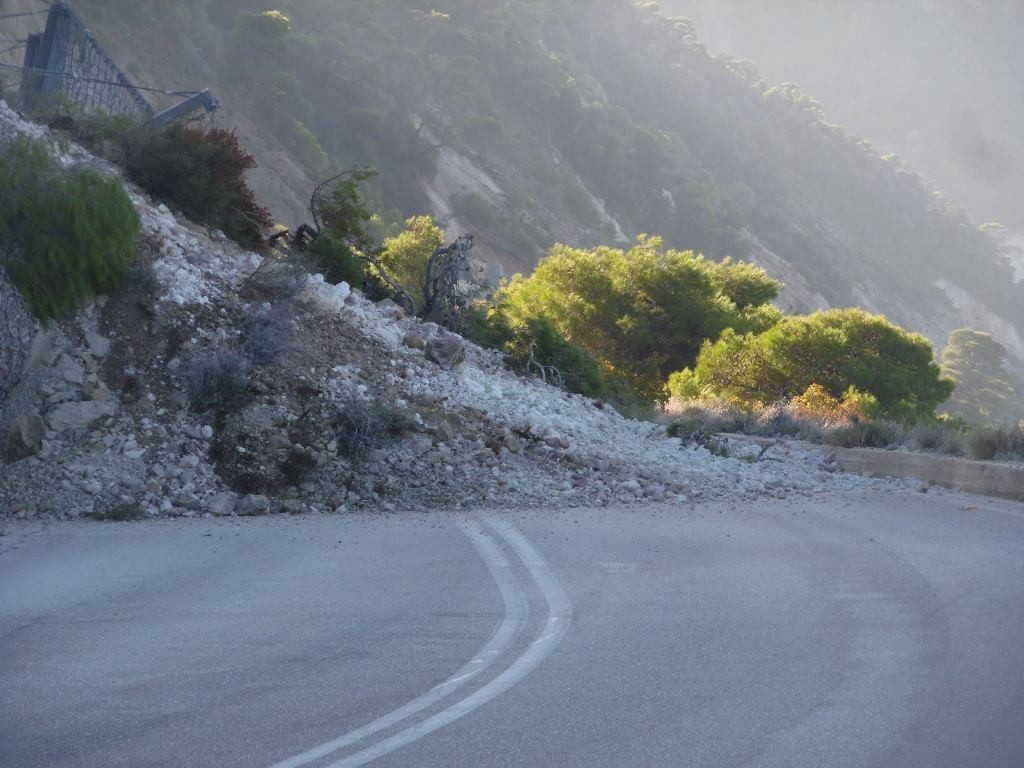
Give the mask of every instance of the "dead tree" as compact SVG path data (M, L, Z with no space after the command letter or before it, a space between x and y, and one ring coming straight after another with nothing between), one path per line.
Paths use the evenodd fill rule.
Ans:
M474 247L474 236L466 233L449 245L436 249L428 261L423 287L423 306L419 318L434 322L454 332L463 331L469 300L468 280L470 273L469 251Z
M536 370L544 383L555 386L559 388L565 388L564 378L560 370L556 367L552 365L546 365L540 362L535 355L537 341L531 341L528 348L529 354L527 365L527 370Z

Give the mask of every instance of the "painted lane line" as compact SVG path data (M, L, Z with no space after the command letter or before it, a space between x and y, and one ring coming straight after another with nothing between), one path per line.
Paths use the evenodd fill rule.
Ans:
M459 522L459 527L473 543L497 585L505 606L505 617L491 638L472 659L447 680L426 693L395 710L363 726L304 752L275 764L270 768L299 768L361 741L426 709L450 695L489 667L494 660L507 650L526 621L528 613L528 604L509 562L495 541L476 522Z
M343 759L329 764L326 768L357 768L413 742L452 723L506 692L538 667L555 649L568 630L572 617L572 607L568 597L542 557L513 526L502 522L489 522L491 528L502 537L517 554L536 583L548 605L548 619L540 639L530 644L526 651L501 674L471 694L434 715L374 745Z

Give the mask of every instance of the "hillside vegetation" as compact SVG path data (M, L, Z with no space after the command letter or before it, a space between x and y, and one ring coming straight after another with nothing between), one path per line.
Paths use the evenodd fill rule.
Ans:
M882 158L874 148L829 122L813 98L792 87L769 87L750 66L715 59L702 47L690 22L666 17L655 5L619 0L515 0L497 5L460 0L369 2L326 0L178 0L158 2L80 0L81 11L116 45L120 31L133 36L132 52L144 68L149 29L161 31L160 53L193 68L197 57L223 98L288 149L313 178L354 165L379 170L369 201L387 223L429 213L453 234L469 229L478 235L479 253L514 270L529 270L551 245L630 244L640 232L658 234L670 248L700 252L711 258L752 258L785 283L779 304L803 311L836 306L864 306L942 344L950 332L968 324L993 333L1008 350L1012 366L1024 366L1024 289L994 240L896 158Z

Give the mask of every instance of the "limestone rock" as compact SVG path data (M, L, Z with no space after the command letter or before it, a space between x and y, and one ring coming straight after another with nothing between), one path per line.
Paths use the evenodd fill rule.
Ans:
M84 333L86 342L91 353L97 358L103 358L109 353L111 346L111 340L93 331L87 331Z
M58 360L55 367L59 375L68 383L80 385L84 383L85 375L84 368L67 354L63 354Z
M104 401L88 401L63 403L52 409L47 415L46 422L50 429L58 433L74 430L84 430L100 419L112 416L116 413L117 407L112 400Z
M0 405L4 402L8 391L18 379L37 333L38 324L16 288L8 280L1 266L0 268Z
M444 370L450 370L465 361L466 352L463 342L457 337L453 335L446 335L430 339L425 346L425 357Z
M405 310L388 297L377 302L375 306L381 314L383 316L393 320L397 320L402 319L405 315Z
M216 494L208 503L208 511L212 514L218 516L228 516L234 513L238 502L238 495L232 492L229 491Z
M42 442L45 435L45 425L39 414L33 411L19 416L14 422L8 434L5 445L5 458L8 463L13 463L29 457L38 453L42 446Z
M269 514L270 509L270 501L266 496L251 494L239 499L234 511L237 516L257 516Z
M423 351L426 346L426 340L422 334L414 330L410 330L405 335L402 342L409 348Z

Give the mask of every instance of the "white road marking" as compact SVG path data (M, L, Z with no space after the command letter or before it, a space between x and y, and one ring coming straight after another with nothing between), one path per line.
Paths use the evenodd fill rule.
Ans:
M514 527L504 522L493 521L489 524L515 551L536 583L548 604L548 619L541 638L530 645L526 651L502 673L478 690L434 715L348 757L329 764L328 768L356 768L407 745L451 723L487 703L511 688L539 666L544 659L551 654L568 630L572 616L572 607L568 597L542 557Z
M298 768L325 757L381 731L391 727L429 707L453 693L483 671L510 646L527 618L528 604L508 561L495 541L475 521L458 524L476 547L497 585L505 605L505 616L495 633L477 655L450 678L423 695L366 725L276 764L271 768Z

